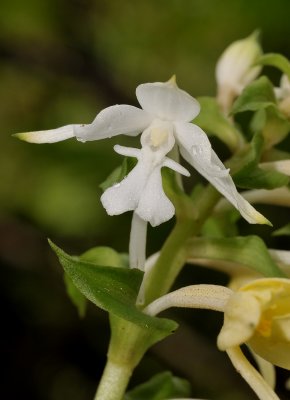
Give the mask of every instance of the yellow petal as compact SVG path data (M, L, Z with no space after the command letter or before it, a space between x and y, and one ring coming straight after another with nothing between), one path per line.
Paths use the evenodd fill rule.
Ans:
M224 324L218 337L217 343L220 350L223 350L246 343L254 333L256 328L259 323L261 314L261 308L258 300L249 293L236 292L229 300L226 306L224 317Z
M251 347L253 351L254 351L263 358L268 361L277 366L290 370L290 342L285 341L281 341L271 340L271 338L267 338L259 335L254 335L249 341L248 343Z

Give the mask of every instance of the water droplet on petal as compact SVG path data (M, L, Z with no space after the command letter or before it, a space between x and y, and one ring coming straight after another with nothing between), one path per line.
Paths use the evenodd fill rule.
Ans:
M193 155L201 155L205 152L204 151L201 146L193 145L191 148L191 153L192 151Z

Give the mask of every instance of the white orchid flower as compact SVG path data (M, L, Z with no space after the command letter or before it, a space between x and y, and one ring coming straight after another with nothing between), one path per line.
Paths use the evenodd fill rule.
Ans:
M152 226L156 226L172 218L175 212L174 207L163 191L162 185L161 168L166 167L170 168L183 175L190 176L189 172L179 164L164 155L169 151L167 147L172 147L174 141L173 136L167 141L166 146L154 147L149 144L151 140L146 130L141 137L142 149L129 148L117 145L114 148L116 152L125 156L136 157L138 161L137 165L133 169L122 181L107 189L101 197L101 202L109 215L117 215L132 210L142 219L149 222Z
M176 140L179 147L181 155L202 175L238 209L243 217L250 223L269 223L266 219L259 213L239 194L229 173L212 148L207 136L204 131L190 122L197 116L200 110L199 103L186 92L178 88L175 82L175 78L165 83L156 82L139 85L136 90L136 95L142 109L128 105L115 105L102 110L91 124L85 125L69 125L52 130L17 134L17 138L34 143L52 143L75 137L82 142L107 138L121 134L135 136L142 132L149 145L156 153L169 142L173 145L168 147L168 151L172 148ZM131 176L129 182L137 176L134 184L139 185L139 177L141 173L146 176L151 167L146 167L142 173L141 169L150 162L145 160L144 151L138 156L139 162L137 168ZM160 191L161 187L156 178L158 174L154 173L150 185L154 186L153 190ZM127 197L128 205L124 209L132 209L132 198ZM115 212L110 208L109 214L117 213L117 207ZM127 179L125 187L130 186ZM153 219L150 215L146 220ZM135 157L137 153L130 153ZM139 201L146 202L145 198ZM142 181L144 183L146 179L144 177ZM151 201L150 207L154 207ZM170 162L166 159L166 163Z

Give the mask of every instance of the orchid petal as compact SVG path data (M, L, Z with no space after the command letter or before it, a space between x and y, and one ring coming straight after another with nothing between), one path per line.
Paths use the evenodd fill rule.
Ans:
M140 154L140 149L128 147L117 145L116 145L113 147L115 151L116 152L121 155L127 156L128 157L132 157L139 158Z
M228 301L226 305L224 317L224 324L219 334L217 343L220 350L225 350L232 347L238 346L248 341L252 336L260 321L261 315L261 309L259 301L252 294L241 292L235 292Z
M83 125L67 125L62 127L54 129L41 131L29 132L15 134L14 136L26 142L39 144L46 143L53 143L65 140L71 138L75 136L74 129Z
M131 172L121 182L116 184L105 191L101 197L101 202L109 215L117 215L127 211L133 210L142 220L150 222L152 226L156 226L170 219L174 214L175 209L172 203L166 196L163 190L162 183L161 170L162 166L166 166L184 174L188 175L188 171L180 165L172 160L164 158L161 150L151 151L150 147L146 146L141 149L130 148L117 145L113 148L120 154L137 158L138 162Z
M210 143L205 133L195 125L187 123L175 123L176 137L180 147L180 151L183 157L203 176L221 193L225 196L249 223L270 224L270 222L244 199L237 190L228 170L225 167L212 148Z
M76 137L81 141L88 141L109 138L121 134L125 134L131 136L136 136L148 126L149 126L153 119L147 112L136 107L128 105L115 105L104 109L99 113L91 124L78 126L75 130Z
M127 211L134 210L137 208L139 200L146 182L149 173L148 169L144 168L144 164L142 162L138 162L138 163L128 175L127 177L120 182L109 188L105 191L101 197L101 201L104 207L109 215L118 215L123 213Z
M143 219L149 222L153 227L167 221L172 218L175 212L174 206L164 193L162 185L162 179L161 174L160 167L156 167L151 173L144 189L137 208L135 212Z
M167 157L165 157L164 162L163 160L162 166L167 167L185 176L189 177L190 175L189 171L178 163L171 159Z
M186 92L178 88L176 84L170 80L171 81L163 83L159 82L143 84L139 85L136 90L136 96L142 108L149 113L154 115L159 118L167 120L188 122L195 118L199 114L200 108L199 103L191 96Z

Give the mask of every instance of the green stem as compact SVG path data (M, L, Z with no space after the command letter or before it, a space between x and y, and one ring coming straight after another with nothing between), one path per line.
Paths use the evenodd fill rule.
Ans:
M178 221L164 245L160 253L160 255L153 269L148 274L146 278L145 297L145 306L157 298L167 293L174 282L181 269L186 261L187 256L186 243L189 238L198 234L205 220L216 204L221 195L211 186L208 186L203 192L203 193L195 203L195 212L178 219Z
M126 364L118 364L108 359L102 378L95 396L94 400L119 400L123 398L125 392L130 378L132 373L132 367Z
M165 243L161 251L159 258L154 267L148 274L146 278L145 297L146 304L168 292L185 262L187 257L187 240L194 235L198 234L202 225L218 201L220 195L212 186L208 186L194 203L194 213L192 210L193 204L189 210L187 202L185 207L180 207L177 217L177 223ZM145 330L128 321L111 316L111 330L112 334L109 349L107 365L105 369L96 395L95 400L122 400L129 380L134 368L139 362L147 349L157 341L155 337L151 335L149 330Z

